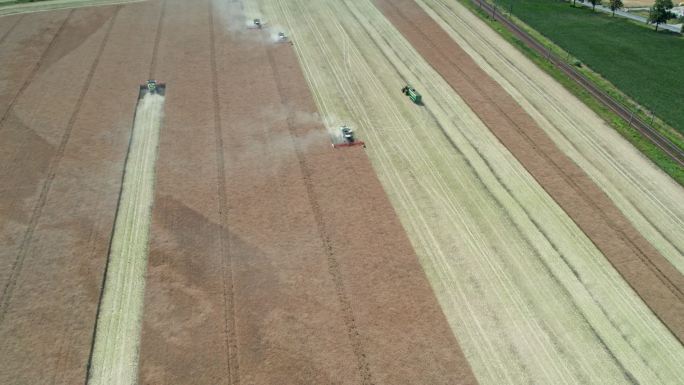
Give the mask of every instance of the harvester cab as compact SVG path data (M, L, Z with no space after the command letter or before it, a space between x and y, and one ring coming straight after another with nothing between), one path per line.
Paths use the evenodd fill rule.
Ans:
M365 143L361 141L356 140L354 133L352 129L346 125L344 125L339 128L341 133L342 139L344 140L343 143L333 143L334 148L354 146L357 145L363 145L365 148Z
M408 96L415 103L419 105L423 104L422 103L422 97L414 88L409 85L407 85L403 88L402 89L402 93L403 93Z
M260 29L262 27L262 23L260 19L258 18L256 18L253 20L254 26L255 27Z
M150 79L145 84L141 84L140 87L139 98L143 97L147 94L154 94L165 95L165 84L157 82L156 80Z
M354 142L354 134L352 130L352 129L345 125L341 127L340 128L342 135L346 142L350 143Z
M277 39L279 42L283 42L287 40L287 37L284 32L278 32Z

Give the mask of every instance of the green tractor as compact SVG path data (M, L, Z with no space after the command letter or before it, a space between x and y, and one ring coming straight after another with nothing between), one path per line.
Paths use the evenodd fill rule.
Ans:
M409 97L415 104L422 105L422 97L414 88L409 85L407 85L403 88L402 89L402 93L403 93Z

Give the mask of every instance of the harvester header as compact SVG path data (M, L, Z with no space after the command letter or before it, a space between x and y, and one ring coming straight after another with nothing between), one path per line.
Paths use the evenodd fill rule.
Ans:
M140 84L139 99L141 99L147 94L158 94L163 96L165 93L165 87L166 87L165 83L161 83L152 79L141 85Z
M333 142L333 148L348 147L352 146L361 145L365 147L365 142L357 140L353 131L350 127L344 125L339 128L340 132L343 142L341 143L337 143Z

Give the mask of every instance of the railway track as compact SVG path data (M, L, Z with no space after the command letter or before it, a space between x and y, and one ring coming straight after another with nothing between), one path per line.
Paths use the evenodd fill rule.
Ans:
M529 47L536 51L541 55L545 57L560 70L581 86L605 106L622 118L664 152L676 163L681 167L684 167L684 150L679 147L651 126L642 120L631 110L617 101L601 90L571 65L567 63L561 58L550 52L550 50L530 35L511 20L502 14L497 14L497 9L493 6L485 1L477 0L473 0L473 3L479 6L495 19L499 21L519 38Z

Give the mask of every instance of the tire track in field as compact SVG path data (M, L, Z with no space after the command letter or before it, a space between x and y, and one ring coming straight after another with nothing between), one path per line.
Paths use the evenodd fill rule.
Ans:
M158 21L155 35L155 39L153 47L152 57L150 65L150 69L148 78L153 80L156 73L158 51L159 45L163 31L163 21L165 17L168 2L166 0L162 0L162 6L160 14Z
M4 43L5 40L11 33L15 28L21 21L24 17L24 15L20 15L20 16L16 18L15 22L5 33L1 38L0 36L0 45Z
M410 206L415 211L417 207L411 198L405 182L398 176L396 168L387 165L393 162L387 154L397 152L386 149L387 144L372 127L374 127L364 105L360 100L349 93L347 86L358 87L351 79L350 74L338 68L338 63L331 59L334 55L327 53L328 46L325 41L321 41L322 37L318 36L316 40L323 53L322 55L314 54L318 57L323 57L330 67L338 85L346 106L362 114L359 118L368 130L367 134L374 137L373 145L381 149L379 153L378 161L391 177L388 181L401 196L403 204ZM294 47L301 59L302 64L314 96L317 101L326 121L334 114L325 96L321 93L317 84L321 77L315 74L315 69L310 67L306 60L307 56L300 45L295 43ZM281 11L291 32L296 41L297 25L290 20L289 9L281 7ZM389 111L393 111L392 117L397 125L406 125L390 102L384 102ZM376 76L365 66L365 73L371 82L377 82ZM389 100L388 94L374 96L375 100ZM380 84L376 84L371 93L376 93L383 89ZM432 245L436 245L436 240L432 238L429 240L421 239L421 241ZM423 219L422 225L428 235L433 236ZM311 20L307 23L311 29L315 27L315 22ZM352 53L359 54L351 45ZM356 56L349 57L356 60ZM330 127L330 120L326 123ZM467 311L472 312L469 306ZM482 337L488 342L487 337ZM407 155L401 155L404 159ZM407 133L410 128L406 127ZM462 289L459 284L458 290ZM422 162L426 160L421 157Z
M559 165L556 159L544 151L537 151L543 158L558 171L558 176L582 197L584 202L597 211L605 224L614 234L618 236L626 247L632 250L632 254L642 262L674 297L680 301L684 300L684 293L680 287L647 256L646 252L627 235L622 227L618 228L605 211L600 208L594 199L565 172L563 166ZM536 143L516 122L510 115L505 112L500 104L494 100L490 94L484 91L480 85L453 60L450 56L444 55L441 51L424 31L410 22L405 14L401 11L397 5L391 2L383 1L383 3L395 10L396 15L409 25L424 41L455 69L462 74L463 78L488 101L488 105L492 106L529 145L536 148ZM667 321L663 316L663 309L653 309L654 303L652 296L650 300L642 297L647 304L652 308L658 317L681 341L682 333L672 321ZM589 237L593 242L600 241L596 245L599 249L604 251L608 245L595 237ZM641 297L645 293L644 289L633 286L635 282L627 281ZM587 224L577 224L582 228L586 228ZM619 256L608 253L614 258ZM618 267L621 263L617 263L613 266ZM557 195L550 191L551 196ZM475 109L478 110L478 106L474 104ZM575 215L569 216L575 220ZM621 271L625 269L617 269Z
M39 71L42 63L47 54L54 45L58 37L62 32L75 11L73 8L67 15L43 52L38 60L34 64L31 71L19 90L11 100L1 118L0 119L0 130L2 130L5 122L9 116L9 114L18 100L32 82L34 77ZM2 311L0 307L0 322L2 318Z
M229 215L228 198L226 194L226 183L223 130L220 112L220 106L218 86L218 73L216 59L216 45L214 15L214 5L212 0L209 4L210 53L215 136L216 140L217 184L217 191L219 199L220 233L218 238L222 264L222 280L224 303L224 341L226 348L226 366L228 373L228 383L238 385L240 381L237 339L234 301L234 282L232 258L230 250L231 242L229 231Z
M294 122L295 118L292 112L289 112L286 122L293 147L295 151L307 194L314 216L318 233L324 248L328 264L328 269L335 287L337 296L343 315L343 319L357 362L360 378L363 385L372 385L373 381L363 342L363 338L359 332L341 272L337 258L326 228L322 212L316 196L312 180L312 174L298 141ZM286 107L289 105L286 98L286 94L277 71L277 64L273 56L273 48L267 47L267 52L281 104Z
M21 243L18 253L12 266L10 275L7 283L4 288L0 301L0 325L4 321L5 315L10 303L15 286L22 269L24 260L28 252L28 246L31 241L36 227L44 206L53 181L69 140L74 125L78 117L81 106L90 88L91 82L105 47L109 39L115 21L122 6L117 6L113 14L108 23L106 31L92 65L86 77L85 82L61 140L55 155L51 160L46 179L41 189L40 195L36 205L33 210L28 226ZM71 10L69 16L74 12Z

